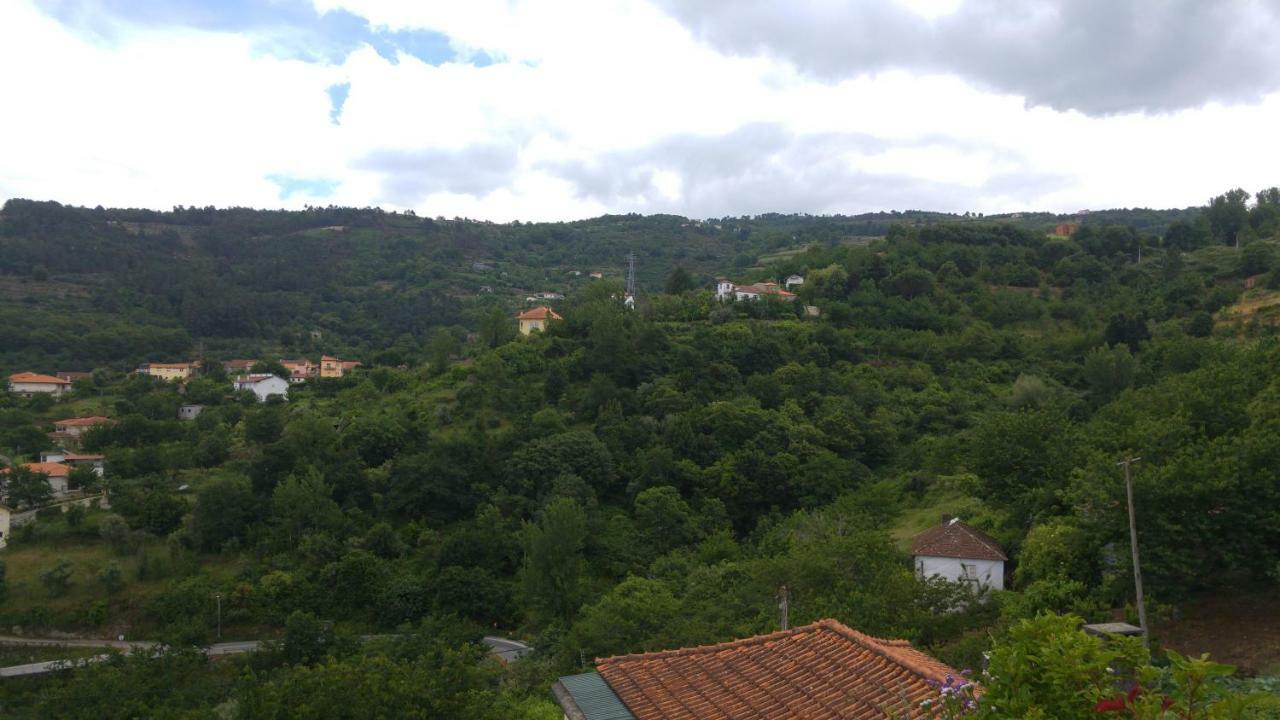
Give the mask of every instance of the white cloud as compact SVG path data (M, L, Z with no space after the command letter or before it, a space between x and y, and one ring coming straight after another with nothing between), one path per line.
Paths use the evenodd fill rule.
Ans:
M1034 208L1067 211L1082 207L1194 205L1231 186L1276 185L1280 144L1265 141L1280 122L1280 95L1254 105L1205 107L1152 116L1135 113L1101 118L1026 106L1024 97L984 91L955 76L891 71L824 82L802 75L787 63L753 55L731 58L705 45L686 28L644 0L574 0L553 4L508 0L443 3L313 0L319 10L345 9L391 30L431 29L447 34L456 46L506 60L483 68L460 62L432 66L407 55L392 63L369 47L352 52L341 64L314 64L262 54L248 35L119 25L107 45L79 36L24 1L0 4L0 67L28 69L6 79L7 112L0 113L0 187L13 194L83 204L165 207L175 204L282 206L332 203L415 209L419 214L495 219L570 219L610 212L674 211L699 216L777 211L846 212L907 207L992 212ZM284 202L269 175L338 181L332 197L291 196ZM910 0L911 10L932 19L956 12L956 1ZM328 86L351 83L339 126L330 122Z

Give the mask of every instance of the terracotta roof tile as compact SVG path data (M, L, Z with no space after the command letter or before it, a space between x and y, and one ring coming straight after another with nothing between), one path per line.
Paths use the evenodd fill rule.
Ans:
M23 372L10 375L9 380L15 383L28 383L49 384L68 385L72 383L61 378L30 372Z
M878 639L851 629L834 620L823 620L805 627L714 645L600 659L596 661L597 670L638 720L727 720L777 718L801 718L809 720L846 720L883 719L887 710L914 712L921 701L937 694L928 682L941 682L956 671L900 641Z
M548 319L555 320L562 320L562 317L546 306L540 306L521 313L516 318L520 320L544 320Z
M111 422L110 418L99 416L90 416L92 417L73 418L55 421L54 426L58 428L67 427L90 427Z
M932 528L916 536L913 540L913 555L923 556L1000 561L1004 561L1008 559L995 540L984 533L956 519Z

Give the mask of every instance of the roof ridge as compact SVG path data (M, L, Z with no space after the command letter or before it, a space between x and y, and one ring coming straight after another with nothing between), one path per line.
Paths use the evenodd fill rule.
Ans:
M997 546L992 538L982 531L962 521L957 520L955 524L968 533L972 537L979 542L1001 555L1005 555L1002 549Z
M689 646L671 649L611 656L603 658L595 658L595 663L627 661L660 656L667 657L676 657L693 654L704 654L722 650L759 644L818 630L823 623L829 621L824 619L810 624L793 628L707 645Z

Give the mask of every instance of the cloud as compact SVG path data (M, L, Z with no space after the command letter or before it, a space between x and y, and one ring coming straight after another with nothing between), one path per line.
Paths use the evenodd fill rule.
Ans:
M705 217L770 212L848 213L889 208L921 208L964 211L990 202L993 196L1033 192L1041 194L1060 189L1070 179L1028 171L1016 156L997 148L987 148L941 136L894 141L858 133L797 134L776 123L751 124L718 136L676 135L642 148L605 154L592 160L548 164L549 170L570 181L579 195L619 210L674 213ZM913 154L921 153L933 161L933 171L922 176Z
M1029 104L1100 115L1140 111L1169 111L1212 102L1254 102L1280 87L1280 5L1270 0L1038 0L1017 3L1000 0L965 0L950 11L928 19L907 4L881 0L793 0L784 4L759 0L658 0L661 5L705 41L721 51L742 55L762 54L787 60L806 73L830 80L900 68L913 72L957 74L981 87L1023 96Z
M356 161L354 167L361 170L372 171L381 177L381 201L407 207L416 206L430 194L445 193L482 196L510 184L517 165L518 153L514 146L493 144L472 146L459 149L377 150Z

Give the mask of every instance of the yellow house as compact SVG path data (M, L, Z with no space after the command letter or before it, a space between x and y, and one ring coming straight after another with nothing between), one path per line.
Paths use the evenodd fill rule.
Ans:
M145 373L149 376L171 381L181 381L189 379L200 365L196 361L186 363L151 363L146 366Z
M564 319L546 306L540 306L521 313L517 317L519 325L519 332L523 335L528 335L532 332L545 330L552 321L558 321Z
M342 361L332 356L322 356L320 363L320 377L325 378L339 378L343 376L344 370Z

